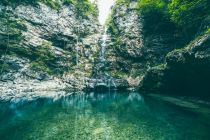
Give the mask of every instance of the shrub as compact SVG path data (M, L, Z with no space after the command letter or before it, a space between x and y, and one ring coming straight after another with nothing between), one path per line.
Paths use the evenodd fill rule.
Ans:
M67 5L71 4L75 5L77 12L76 10L77 14L78 15L82 15L80 16L86 17L90 15L92 15L96 17L97 15L97 13L96 6L93 4L88 0L64 0L63 3L63 4Z
M138 0L138 5L139 9L144 16L153 20L153 19L158 18L163 19L164 17L166 21L169 20L177 27L177 29L181 30L183 35L186 39L190 40L196 36L196 35L201 33L206 30L205 19L209 18L210 8L210 1L208 0ZM150 23L152 22L151 20Z

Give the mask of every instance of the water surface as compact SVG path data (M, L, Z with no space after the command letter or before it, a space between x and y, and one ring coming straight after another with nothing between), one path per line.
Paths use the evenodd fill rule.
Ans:
M0 106L0 139L5 140L210 140L210 118L204 116L204 115L197 112L190 111L186 109L148 96L144 97L137 93L119 93L113 92L111 93L81 93L72 95L55 100L51 99L41 99L28 103L21 104L1 103Z

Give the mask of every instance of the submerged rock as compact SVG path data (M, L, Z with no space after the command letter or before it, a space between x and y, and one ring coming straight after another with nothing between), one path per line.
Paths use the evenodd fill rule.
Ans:
M103 92L111 90L126 90L129 86L127 81L122 79L116 79L109 77L105 77L102 79L88 79L86 82L86 86L84 90L87 91L98 91Z

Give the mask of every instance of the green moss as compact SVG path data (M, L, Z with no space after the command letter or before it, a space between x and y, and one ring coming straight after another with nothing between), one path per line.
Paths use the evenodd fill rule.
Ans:
M207 0L156 0L139 0L138 3L140 12L147 17L152 17L150 16L159 13L161 13L161 15L155 17L164 17L165 19L169 19L176 27L180 28L180 31L182 31L183 36L189 40L193 39L196 34L203 32L203 30L207 30L205 28L201 28L204 22L203 21L209 16L210 10L210 2Z
M9 71L11 68L12 67L8 64L4 63L0 63L0 72L9 72Z
M10 15L3 15L6 17L2 18L4 17L1 18L2 21L0 23L0 28L1 26L0 32L0 36L2 36L5 41L7 37L8 39L9 37L10 42L12 40L14 40L18 41L22 39L22 35L21 31L27 31L27 27L25 25L23 21L19 20L15 20L10 17L8 16Z
M174 55L178 53L183 54L190 51L196 42L200 42L198 41L201 40L203 37L204 39L207 33L208 35L210 32L208 33L208 30L205 34L204 32L203 34L198 36L193 40L186 46L182 48L176 49L175 49L167 54L166 57L166 58L170 58L169 57Z
M31 61L31 65L30 63L32 69L46 72L50 74L54 74L59 75L64 73L64 71L68 71L72 65L72 59L67 61L65 56L56 56L51 43L47 41L43 41L41 45L36 47L30 46L26 46L21 42L25 39L22 35L22 31L27 31L27 27L25 25L24 21L20 20L15 20L10 17L14 17L15 16L11 13L6 13L0 12L0 19L1 17L0 24L0 39L1 37L0 46L0 56L5 55L3 54L12 55L16 55L19 57L23 57L27 58ZM16 3L23 4L33 4L37 2L37 0L32 1L28 0L18 1L8 0L8 4L12 4ZM54 2L51 0L42 1L42 2L50 6L50 2ZM0 3L4 3L6 0L4 0L0 2ZM3 66L6 68L7 70L7 66ZM59 64L61 63L66 63L64 64ZM1 65L0 67L2 67L2 63Z
M123 72L118 70L113 70L115 71L110 71L111 76L115 77L116 78L121 78L127 74Z
M38 2L41 2L52 8L56 10L59 10L61 8L62 4L66 5L70 5L71 4L75 5L78 15L87 16L92 15L97 16L96 8L95 8L94 4L93 4L88 0L2 0L0 3L4 4L5 5L12 5L16 6L22 4L28 5L32 5L37 6Z
M1 3L5 5L11 5L16 6L21 4L28 5L33 5L35 6L39 3L37 2L41 2L49 6L54 9L58 10L60 7L61 6L58 0L2 0L0 3Z
M39 71L47 72L48 74L52 74L53 73L46 64L42 61L33 61L30 63L30 67L32 70Z
M18 44L10 44L9 46L8 44L8 49L10 54L14 54L18 55L22 57L28 57L32 55L32 53L30 49L26 47L22 46L21 46Z
M76 0L63 0L63 4L67 5L71 4L75 4L76 2Z
M72 4L73 4L76 8L77 15L85 17L89 17L87 16L92 15L96 17L98 15L97 13L96 6L93 4L88 0L64 0L63 4L67 5Z
M0 48L1 52L5 52L7 47L7 54L10 55L17 55L21 57L25 57L31 60L31 68L35 70L47 72L49 74L61 74L68 69L67 66L62 66L58 67L57 60L58 62L58 59L54 53L54 52L50 51L52 50L51 46L52 45L47 42L43 42L42 45L34 48L35 47L30 47L22 46L19 44L10 44L4 47L4 49Z
M116 5L124 5L128 6L131 1L132 0L116 0Z
M8 5L15 6L22 4L26 5L27 4L32 4L30 5L34 4L32 5L38 4L36 3L40 0L1 0L1 2L0 3L4 5Z
M113 35L118 35L119 31L118 33L118 28L117 27L111 18L110 20L109 18L108 24L108 28L109 32Z
M150 69L163 70L166 68L166 64L162 64L155 66Z
M210 28L208 28L206 32L207 34L210 33Z
M24 50L25 48L21 46L20 45L22 40L24 39L22 35L22 31L26 31L27 29L23 21L19 20L15 20L11 18L8 14L2 14L4 15L0 15L1 16L0 27L0 39L1 37L0 46L0 55L1 55L7 52L7 54L12 54L16 53L21 55L23 54L27 54L27 50Z
M138 3L139 10L140 9L149 10L149 8L158 9L162 9L166 7L167 6L166 3L167 5L166 1L162 0L139 0Z
M171 15L171 19L175 22L180 25L193 24L191 23L195 24L195 22L201 22L199 21L207 15L209 15L208 13L210 12L209 5L210 7L208 0L190 0L192 1L186 0L171 0L171 1L168 5L169 12ZM194 22L194 23L192 22L193 20Z
M58 67L56 66L58 66L57 62L57 58L54 53L50 51L49 46L48 47L44 46L40 46L39 49L35 50L31 56L30 57L32 61L30 65L31 65L31 69L39 71L47 72L47 73L52 75L53 74L60 74L64 72L63 67L59 67L59 69L57 69Z
M54 9L59 10L61 6L61 5L58 0L40 0L40 2L42 2L47 5Z

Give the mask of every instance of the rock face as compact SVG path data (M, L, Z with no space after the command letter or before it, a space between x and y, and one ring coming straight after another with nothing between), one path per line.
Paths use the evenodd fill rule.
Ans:
M86 80L86 86L85 90L88 91L98 91L103 92L113 90L126 90L129 86L128 87L128 82L124 79L120 78L116 78L110 75L109 70L108 72L109 66L108 64L107 66L107 58L108 56L106 55L107 51L106 51L108 46L109 48L110 44L110 38L107 34L107 32L106 27L102 36L101 34L101 36L98 43L100 48L97 59L96 59L94 63L94 67L92 72L92 76L91 78Z
M0 47L0 88L1 94L11 93L10 91L18 93L26 90L35 91L43 89L44 90L50 90L54 89L56 90L70 88L80 90L85 87L84 79L90 77L95 56L98 51L97 41L99 36L99 27L96 16L90 15L86 17L81 16L76 13L76 8L73 4L67 5L62 4L59 10L54 9L49 6L42 3L37 3L37 5L32 5L28 4L24 5L20 4L15 6L13 5L4 5L0 3Z
M128 82L126 80L120 79L115 79L112 77L107 77L103 76L105 77L98 79L94 79L92 78L86 81L87 83L87 85L85 89L83 90L88 91L94 91L103 92L113 90L126 90L129 86L128 87Z
M130 87L140 88L141 90L167 92L178 92L180 93L187 92L192 95L192 92L210 93L209 83L210 81L210 76L208 71L209 67L209 31L210 33L209 24L209 15L203 15L204 17L201 22L192 23L188 24L184 24L188 30L174 22L172 18L166 17L161 8L157 10L152 6L152 1L144 2L133 0L129 1L117 1L117 3L112 10L112 18L108 25L109 25L108 30L112 41L110 46L108 49L107 58L109 67L108 71L112 74L113 77L119 77L128 81ZM139 4L149 4L144 11L137 6ZM183 17L183 22L188 19ZM209 9L208 5L206 8Z
M143 80L140 86L143 90L168 91L181 92L185 91L186 94L192 94L198 92L202 95L209 94L210 90L209 86L210 80L210 75L209 71L210 65L210 48L209 50L210 42L210 34L208 33L198 37L187 46L187 47L180 49L175 50L169 53L166 58L166 63L157 67L155 67L149 70L148 71Z
M106 75L107 63L100 63L97 62L100 57L100 39L102 35L102 31L101 27L98 23L97 18L94 14L85 15L85 16L78 12L78 7L73 4L61 4L59 9L51 8L53 7L38 1L35 5L34 3L5 4L4 2L0 3L0 52L0 100L15 100L22 97L26 98L30 98L47 95L47 91L56 92L66 90L88 90L97 89L101 87L116 89L124 89L128 87L127 81L118 78L114 78ZM96 76L94 73L97 68L99 68L98 72L101 71L100 77ZM102 64L104 65L101 70L100 66Z
M131 2L127 2L119 3L113 8L112 19L109 24L109 32L112 37L112 45L109 47L107 55L110 69L109 70L112 74L112 76L126 79L131 87L138 87L139 82L141 81L148 68L156 66L164 62L166 54L171 51L178 46L181 42L174 36L175 32L175 27L168 22L161 19L161 16L156 15L152 17L148 17L143 15L137 8L137 1L133 0Z
M51 5L47 5L46 1L40 2L33 4L23 1L19 4L5 4L9 0L3 0L0 4L0 100L11 100L14 98L24 96L28 98L35 96L34 92L48 91L75 90L101 90L134 88L136 89L158 91L202 91L204 94L210 92L209 84L210 80L209 69L209 56L210 52L209 47L209 31L209 15L203 20L199 31L193 31L194 34L187 38L183 38L185 33L173 22L167 17L163 13L153 10L146 14L138 8L138 0L122 1L117 1L117 4L113 7L111 18L107 26L107 31L103 34L103 29L98 23L96 15L90 12L83 14L78 11L79 7L71 3L66 4L59 0L60 8ZM103 35L107 35L106 41L103 40ZM190 44L189 43L192 38L196 38ZM92 8L84 8L87 10Z

